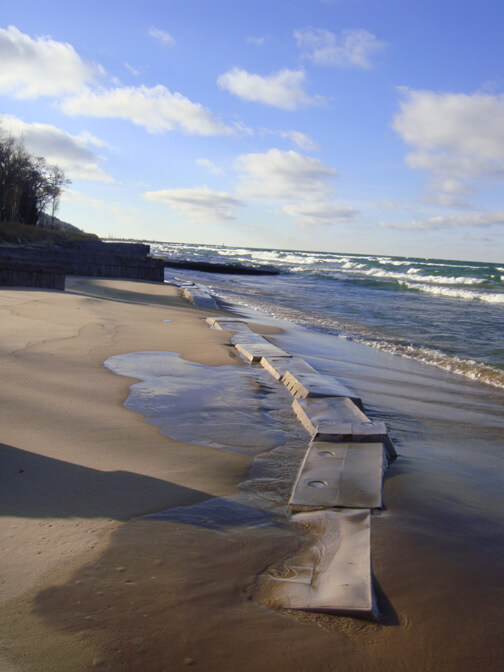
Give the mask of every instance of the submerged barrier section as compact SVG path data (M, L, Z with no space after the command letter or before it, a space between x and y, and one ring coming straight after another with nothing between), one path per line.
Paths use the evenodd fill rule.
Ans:
M187 281L176 278L172 282L180 288L182 297L197 307L213 309L217 309L218 307L214 299L209 292L202 288L192 281Z
M268 576L268 587L275 606L294 610L317 611L374 618L378 616L372 578L370 527L373 511L382 509L382 486L383 474L388 465L397 455L384 423L371 421L365 413L361 399L336 379L320 373L301 358L294 357L276 346L263 336L254 333L245 321L235 317L207 317L206 321L212 328L233 331L231 342L243 358L252 364L261 365L293 395L292 409L309 435L310 440L295 481L288 504L290 520L309 528L313 533L314 544L286 563L286 572L280 576Z

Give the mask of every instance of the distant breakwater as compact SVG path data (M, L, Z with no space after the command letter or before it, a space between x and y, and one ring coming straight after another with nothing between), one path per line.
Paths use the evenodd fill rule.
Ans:
M183 260L174 260L161 257L166 267L214 273L225 274L256 275L280 275L280 270L276 268L263 266L257 267L249 266L237 263L224 263L206 262Z

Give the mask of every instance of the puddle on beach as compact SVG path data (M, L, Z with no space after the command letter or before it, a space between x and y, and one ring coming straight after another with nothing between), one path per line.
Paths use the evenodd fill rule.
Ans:
M300 462L308 444L308 435L296 420L291 408L291 394L260 367L228 365L215 367L185 360L176 352L146 351L113 356L106 360L105 366L117 374L139 379L141 381L132 385L125 406L145 416L145 422L159 427L161 432L173 440L235 452L255 459L251 468L248 480L240 485L241 492L258 498L266 508L286 503Z

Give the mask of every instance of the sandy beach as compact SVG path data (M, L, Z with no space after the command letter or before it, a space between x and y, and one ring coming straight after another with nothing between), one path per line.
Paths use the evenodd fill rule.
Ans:
M460 428L460 461L455 464L449 451L441 455L437 475L428 467L429 447L417 463L407 448L388 472L384 494L386 508L373 526L373 568L383 616L378 623L349 618L277 612L253 600L259 575L272 565L278 566L301 547L304 540L285 527L248 524L247 517L219 527L207 523L206 505L233 496L253 465L251 456L171 439L123 405L133 379L111 373L103 364L110 356L139 351L170 351L201 365L247 367L229 344L229 333L210 329L201 318L218 312L198 310L182 300L174 286L136 281L68 278L65 292L17 289L0 289L1 452L0 529L0 671L5 672L52 672L98 670L149 672L196 669L212 672L224 670L357 671L409 671L498 670L504 654L501 592L503 512L497 499L498 481L487 480L500 465L494 452L476 460L464 440L477 435L475 420L471 430ZM403 414L424 414L424 435L411 438L410 452L429 436L426 446L441 442L446 428L420 404L398 393ZM201 504L198 517L161 520L142 518L145 514ZM487 446L497 444L500 427L482 429ZM365 390L373 403L373 385L370 377ZM276 331L257 325L261 333Z

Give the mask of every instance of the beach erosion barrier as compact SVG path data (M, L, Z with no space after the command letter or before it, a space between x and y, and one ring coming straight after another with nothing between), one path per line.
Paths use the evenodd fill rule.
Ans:
M212 296L207 292L194 285L195 286L185 286L182 291L182 296L191 303L197 307L216 309L217 305Z
M212 295L206 290L194 282L186 279L175 277L173 277L169 280L165 280L170 284L174 285L180 289L181 296L183 298L197 307L212 309L217 309L218 307L216 302Z
M164 282L164 264L162 260L150 257L150 245L138 243L116 243L97 241L79 241L56 245L0 245L0 286L22 286L64 290L65 275L129 279L158 282Z
M264 575L262 584L268 595L268 603L277 608L328 613L376 619L379 615L373 586L371 548L371 522L373 514L382 508L382 486L384 470L397 455L384 423L371 421L365 413L362 400L339 381L321 373L302 359L291 355L251 330L246 321L235 317L205 317L207 324L216 329L234 332L230 339L237 351L248 363L262 366L279 383L284 385L293 396L292 409L310 436L309 442L295 480L287 507L290 522L308 527L314 540L311 546L286 562L284 571Z

